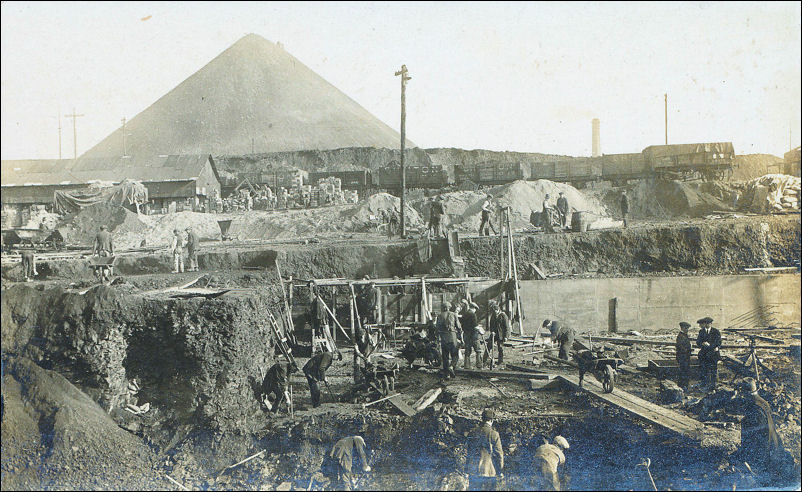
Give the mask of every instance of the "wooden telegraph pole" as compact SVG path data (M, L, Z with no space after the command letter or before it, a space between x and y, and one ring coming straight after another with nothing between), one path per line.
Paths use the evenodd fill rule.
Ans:
M59 148L59 160L63 159L62 158L62 133L61 118L60 109L59 107L58 116L58 126Z
M412 78L408 76L407 66L403 64L400 71L395 72L396 76L401 76L401 139L400 148L401 152L400 159L401 185L401 215L400 219L401 235L402 239L406 237L405 210L405 190L406 186L405 171L405 120L406 116L405 103L405 92L406 82Z
M122 128L123 150L123 157L127 157L127 136L130 135L126 133L126 126L127 120L124 116L121 120L122 124Z
M663 94L664 108L666 124L666 145L668 145L668 94Z
M77 137L76 120L78 117L82 117L85 115L81 114L76 114L75 109L74 107L71 115L64 115L73 119L74 135L74 159L77 159Z

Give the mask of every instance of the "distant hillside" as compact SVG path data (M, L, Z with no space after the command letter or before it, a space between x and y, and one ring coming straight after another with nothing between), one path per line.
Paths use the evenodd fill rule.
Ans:
M128 155L195 154L231 155L249 153L252 148L258 152L275 152L352 147L394 148L400 146L400 135L288 53L281 47L253 33L242 38L149 107L137 115L126 126ZM83 155L87 157L119 156L122 152L122 130L118 129Z

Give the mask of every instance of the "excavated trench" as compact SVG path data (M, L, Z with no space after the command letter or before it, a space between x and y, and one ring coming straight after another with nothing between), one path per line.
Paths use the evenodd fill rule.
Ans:
M434 243L428 260L418 247L400 243L334 246L312 245L258 250L216 249L203 252L200 261L212 284L243 287L216 299L176 299L164 292L142 292L164 287L170 266L166 256L121 256L117 272L130 279L114 287L96 286L82 294L53 285L16 285L2 290L3 410L3 472L21 489L56 485L161 488L172 486L159 476L168 474L189 488L274 488L284 482L303 490L332 486L319 471L325 454L339 437L362 434L371 452L372 473L363 477L359 487L373 489L407 489L458 488L468 470L466 436L476 425L483 406L494 406L500 414L496 425L508 454L503 489L544 488L531 465L535 448L559 434L570 438L565 487L575 489L643 489L652 486L641 460L651 459L651 473L658 488L709 489L786 484L776 476L752 475L736 461L727 447L704 447L645 425L613 409L591 402L586 395L557 390L534 392L504 385L516 402L494 396L462 400L447 391L441 401L413 418L397 417L386 403L364 410L360 406L329 404L311 410L303 376L294 375L300 406L295 418L268 416L257 403L258 387L265 370L277 359L267 312L281 313L282 300L273 268L278 258L284 274L299 278L388 276L416 273L451 275L445 243ZM799 259L800 226L797 218L767 218L743 224L689 226L682 228L521 237L515 242L522 277L534 278L534 264L553 272L617 275L688 273L735 273L744 266L792 264ZM497 277L498 241L492 237L460 241L467 275ZM52 262L39 268L51 278L81 282L88 275L82 262ZM130 471L82 467L69 453L97 454L99 462L130 462ZM139 417L123 410L129 381L139 381L138 403L151 403L149 413ZM333 370L332 385L338 394L348 387L349 356ZM49 386L74 396L54 403L40 394L41 381L59 380ZM24 414L32 414L37 442L29 443L11 430L24 427ZM264 456L222 473L223 468L264 448ZM542 409L556 405L571 417L541 417ZM74 419L85 419L71 439L64 437ZM3 267L3 278L15 278L15 267ZM92 403L104 411L86 410Z

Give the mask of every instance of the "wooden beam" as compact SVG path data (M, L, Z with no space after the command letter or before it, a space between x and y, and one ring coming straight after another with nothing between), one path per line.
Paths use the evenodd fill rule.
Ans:
M434 278L422 277L417 278L399 279L380 279L358 280L351 280L342 278L322 279L315 279L297 280L307 283L313 280L317 286L346 286L350 284L355 285L369 285L371 282L378 286L415 286L419 285L422 278L429 284L442 285L462 285L474 282L484 282L494 280L488 277L466 277L462 278L450 277L440 277Z
M608 337L602 336L594 336L593 340L625 345L638 344L662 346L674 346L676 341L654 340L631 338ZM724 344L720 347L723 349L749 349L750 345L740 344ZM788 345L757 345L754 347L763 349L770 348L783 348Z
M549 379L554 375L546 374L540 374L528 372L500 371L457 369L454 372L459 375L468 376L491 377L513 379Z
M550 380L556 377L557 375L549 373L545 371L524 365L512 364L508 363L504 365L508 369L534 374L534 376L530 376L530 379L545 379Z

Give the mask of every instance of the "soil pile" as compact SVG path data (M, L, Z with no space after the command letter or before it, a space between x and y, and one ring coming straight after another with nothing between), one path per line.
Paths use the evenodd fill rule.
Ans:
M706 192L697 184L657 179L640 181L628 194L629 204L629 212L632 217L645 218L698 217L720 211L733 211L733 201L727 202L712 193ZM609 193L605 201L620 202L620 191ZM619 205L615 210L621 210ZM714 193L720 194L720 190Z
M733 171L732 180L741 181L745 181L760 177L770 172L783 162L783 158L769 154L750 154L746 155L736 155L733 162Z
M376 231L381 221L382 212L389 213L394 209L400 212L400 199L387 193L377 193L354 205L340 205L309 209L278 211L252 211L234 216L228 233L240 239L281 239L339 232L355 232ZM423 222L418 212L408 204L406 208L406 216L407 226L413 228L423 227Z
M558 183L547 180L527 181L520 180L512 183L492 188L486 191L459 191L442 194L445 215L443 221L446 228L460 230L478 230L481 220L481 207L488 193L493 197L494 215L490 218L497 230L498 212L497 206L510 207L513 227L518 229L527 227L530 223L530 217L533 212L540 213L546 193L550 195L549 204L554 208L560 191L564 193L571 211L589 211L601 216L607 215L607 210L595 197L587 196L569 184ZM429 218L431 199L414 201L416 208L422 212L423 216Z
M215 240L219 239L221 234L217 216L213 214L202 213L187 211L177 212L177 213L146 217L151 221L151 227L144 236L147 246L168 246L172 241L174 229L178 229L185 238L185 228L191 227L201 240Z
M83 209L76 213L65 216L62 220L59 229L67 244L91 247L101 225L106 225L108 231L112 234L115 248L120 249L138 247L145 233L148 229L148 225L141 219L146 216L139 216L124 207L102 203L98 203Z
M25 357L10 358L3 373L2 455L3 489L44 489L53 485L65 489L155 489L168 485L151 479L154 460L152 452L140 439L122 429L89 397L58 373L41 368Z

